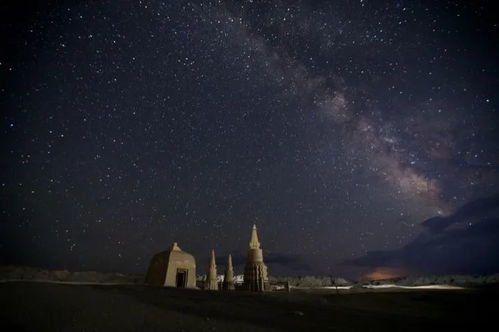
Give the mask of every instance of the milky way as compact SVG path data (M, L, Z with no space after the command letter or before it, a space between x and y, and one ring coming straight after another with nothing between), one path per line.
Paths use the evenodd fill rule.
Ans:
M221 256L232 252L239 274L252 223L256 222L271 274L335 274L357 277L373 267L344 264L373 251L398 249L416 239L424 231L421 225L429 217L452 215L462 204L498 193L499 164L497 96L499 92L498 22L489 2L419 1L363 1L108 1L89 3L70 1L25 6L2 4L1 49L0 57L2 125L0 255L3 263L59 268L143 272L153 254L176 242L204 264L212 247Z

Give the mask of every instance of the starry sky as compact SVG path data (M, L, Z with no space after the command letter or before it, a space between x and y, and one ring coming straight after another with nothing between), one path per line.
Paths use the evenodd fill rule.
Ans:
M499 272L496 244L499 240L499 142L499 21L490 1L184 1L63 1L1 2L0 103L1 114L0 149L0 263L56 268L144 273L153 254L166 248L174 241L197 258L198 274L203 272L212 247L220 258L233 253L236 272L241 274L252 224L256 223L270 274L331 274L357 278L384 265L402 269L407 273ZM479 255L485 263L477 266L455 257L463 252ZM426 259L442 249L454 265Z

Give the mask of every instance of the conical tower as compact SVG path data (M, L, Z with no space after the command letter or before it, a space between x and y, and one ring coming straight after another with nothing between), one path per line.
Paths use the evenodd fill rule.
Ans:
M210 258L207 269L207 276L204 289L207 290L218 290L217 274L215 258L215 253L212 249Z
M226 269L224 277L223 286L223 290L235 290L234 279L234 275L231 255L229 254L227 261Z
M260 249L260 243L258 240L257 230L256 225L253 225L249 244L249 248L252 249Z
M264 291L269 288L268 279L268 272L267 267L263 261L263 253L258 240L257 230L256 225L253 225L249 244L247 261L245 266L244 277L244 289L251 291Z

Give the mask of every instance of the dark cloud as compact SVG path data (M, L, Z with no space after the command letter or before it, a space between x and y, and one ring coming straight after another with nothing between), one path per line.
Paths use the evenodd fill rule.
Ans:
M499 206L499 195L495 195L490 197L476 200L468 203L460 208L452 215L445 217L438 216L427 220L423 224L424 227L432 231L441 231L453 224L466 222L469 218L474 219L483 217L492 212L493 213Z
M447 217L436 217L426 220L423 224L425 231L413 241L400 249L389 251L376 251L370 252L365 256L346 262L350 264L368 267L378 267L382 266L403 268L413 273L457 273L480 274L499 272L499 194L489 197L473 201L463 206L453 214Z

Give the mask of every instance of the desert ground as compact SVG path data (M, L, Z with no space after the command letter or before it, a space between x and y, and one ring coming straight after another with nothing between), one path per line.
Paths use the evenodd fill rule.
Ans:
M499 310L497 304L499 289L493 286L477 289L455 290L391 290L343 291L338 294L334 290L316 292L312 291L275 292L260 294L241 292L215 292L168 288L159 288L136 285L83 285L17 281L0 283L0 317L4 331L269 331L307 330L312 331L367 331L478 330L496 321Z

